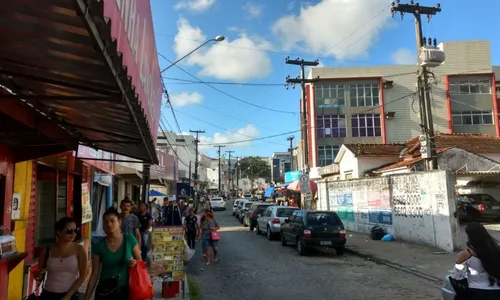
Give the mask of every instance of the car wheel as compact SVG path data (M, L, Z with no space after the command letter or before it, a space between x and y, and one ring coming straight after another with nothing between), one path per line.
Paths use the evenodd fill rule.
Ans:
M262 234L261 233L258 223L256 226L256 234L258 235Z
M338 255L342 255L344 254L344 250L346 250L342 247L340 248L335 248L335 250L337 254Z
M287 242L284 236L283 232L280 233L281 239L281 244L283 247L287 246Z
M300 256L304 256L306 253L306 248L303 241L299 238L297 242L297 249L298 253Z
M266 236L269 241L273 240L273 235L271 230L269 226L267 227Z

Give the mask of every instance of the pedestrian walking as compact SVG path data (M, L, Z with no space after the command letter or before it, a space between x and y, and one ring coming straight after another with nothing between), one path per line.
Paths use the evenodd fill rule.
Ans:
M35 272L35 278L40 281L45 278L44 287L39 300L79 300L78 290L85 280L87 272L88 260L87 254L84 247L74 242L78 230L75 221L68 217L63 217L55 223L56 243L41 250L40 257L39 271Z
M466 226L467 244L468 248L460 252L451 277L454 285L460 287L457 291L456 300L487 300L500 299L500 246L496 240L490 235L484 226L478 223L472 223Z
M195 241L197 236L198 228L199 230L198 223L198 219L196 215L194 214L194 210L190 207L188 214L189 215L185 217L184 224L185 231L186 233L187 243L190 249L195 249Z
M103 227L106 237L98 242L92 249L92 270L85 294L84 300L90 300L95 289L95 296L94 300L118 300L129 299L129 289L128 285L129 277L129 272L128 268L136 265L137 261L141 261L140 247L136 238L131 234L125 234L121 232L122 224L122 218L115 209L111 208L103 214Z
M214 254L214 261L218 263L218 239L215 238L220 227L216 220L215 222L214 215L209 211L205 213L204 220L201 226L201 231L200 229L201 236L198 237L202 239L202 247L204 250L204 255L207 265L209 265L211 256L210 249L212 249Z
M121 229L122 233L127 234L133 234L140 246L141 244L141 237L140 230L141 224L137 215L132 213L132 209L133 203L129 200L125 199L120 202L121 216L120 214L121 222Z
M139 206L139 212L138 216L141 226L139 230L141 235L141 256L143 261L147 261L147 254L150 249L150 231L153 223L153 219L151 215L148 211L147 205L142 202Z

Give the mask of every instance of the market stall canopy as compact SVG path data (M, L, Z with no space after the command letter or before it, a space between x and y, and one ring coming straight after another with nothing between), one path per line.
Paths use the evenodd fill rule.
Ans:
M300 182L301 181L297 180L295 181L294 181L287 186L287 190L291 190L293 191L300 192ZM310 180L311 190L312 193L314 194L317 190L317 185L314 181Z
M149 196L152 197L157 197L166 196L166 194L160 192L153 189L149 191Z
M69 134L67 139L60 138L53 143L67 146L68 137L73 141L71 148L75 149L79 142L90 147L124 155L154 164L158 163L155 146L163 90L160 75L149 0L122 1L108 0L76 0L72 1L50 0L41 1L19 0L5 0L0 7L0 56L0 85L10 92L0 98L0 108L20 105L36 114L38 124L45 126L50 123Z

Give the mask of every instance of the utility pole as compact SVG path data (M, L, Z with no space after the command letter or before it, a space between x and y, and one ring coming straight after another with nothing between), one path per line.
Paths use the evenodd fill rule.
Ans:
M319 78L311 79L305 79L305 66L319 66L319 60L311 61L307 61L298 58L294 60L290 60L288 56L286 59L286 64L292 65L296 65L300 66L301 70L301 76L294 79L287 75L286 82L286 86L287 90L291 83L294 89L296 84L300 84L302 91L302 105L301 134L303 150L304 162L304 167L303 174L309 178L309 174L310 168L308 158L308 123L307 114L306 83L313 83ZM308 193L304 193L305 197L306 210L311 208L311 192ZM314 99L308 99L311 101ZM314 148L312 151L316 151Z
M194 199L195 197L194 206L196 208L198 208L198 201L199 203L198 196L198 187L197 183L199 178L198 171L199 165L199 161L198 154L199 156L198 145L200 141L199 138L199 134L201 133L205 133L205 131L203 130L190 130L191 133L195 133L195 141L194 139L195 147L195 171L194 178L195 194Z
M228 157L229 179L229 186L230 192L231 194L232 186L232 178L231 161L231 154L235 151L233 150L227 150L224 152L228 153Z
M218 161L218 185L219 193L222 193L222 184L221 179L222 175L221 170L221 157L222 155L221 148L226 147L223 145L217 145L216 148L218 148L218 156L219 154Z
M430 92L428 77L430 71L424 66L422 66L421 51L423 46L425 46L425 39L423 35L421 19L421 15L426 15L428 23L441 9L440 4L438 4L434 7L423 6L411 0L409 4L400 4L400 0L397 0L396 3L392 2L391 12L393 17L398 11L400 14L402 19L407 12L413 15L415 19L416 38L417 46L418 62L419 68L417 78L417 84L420 106L422 133L426 138L427 143L430 144L430 154L427 159L426 168L428 170L434 170L438 169L436 148L435 145L435 136L433 119Z
M191 179L192 173L192 163L193 162L189 161L189 171L188 180L190 188L191 188L191 184L192 178Z
M293 168L293 142L294 136L292 136L294 135L290 136L286 139L289 141L290 145L289 151L290 153L290 171L291 171L295 170Z
M240 160L240 156L236 157L237 161L235 168L235 173L234 171L236 178L236 197L239 197L239 178Z

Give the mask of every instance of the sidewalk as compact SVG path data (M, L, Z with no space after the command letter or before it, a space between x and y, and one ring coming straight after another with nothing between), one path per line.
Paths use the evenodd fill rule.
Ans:
M189 291L187 279L186 275L184 281L185 290L185 294L183 298L182 287L182 282L180 283L181 285L181 290L179 294L176 297L172 298L163 298L161 297L162 287L162 282L157 280L153 280L153 285L155 292L155 298L151 299L153 300L176 300L189 299ZM87 286L87 282L82 285L83 286L79 289L80 293L80 299L83 299L84 294Z
M366 259L408 272L410 272L420 277L441 282L450 272L456 259L456 254L448 253L442 250L430 247L417 245L396 241L388 242L371 240L368 234L347 231L347 237L346 252L362 257Z

